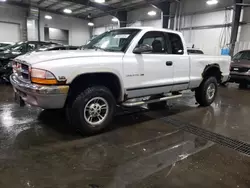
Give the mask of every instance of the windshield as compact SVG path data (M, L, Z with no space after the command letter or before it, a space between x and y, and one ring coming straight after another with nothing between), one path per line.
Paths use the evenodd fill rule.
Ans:
M106 51L111 51L124 52L129 44L130 42L134 37L140 30L136 29L120 29L118 30L114 30L106 32L100 35L93 39L86 45L82 48L80 49L100 49Z
M233 60L250 60L250 51L244 51L237 53L233 58Z

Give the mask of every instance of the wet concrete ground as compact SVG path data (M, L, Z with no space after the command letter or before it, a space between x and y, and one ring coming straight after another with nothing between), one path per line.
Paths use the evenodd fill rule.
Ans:
M184 131L180 128L167 123L164 119L169 118L191 123L197 127L248 143L250 142L250 102L248 98L250 94L250 90L240 90L233 84L228 88L220 88L216 102L211 107L205 108L198 107L191 93L186 93L184 98L170 101L167 109L159 111L153 111L133 109L117 115L110 130L102 134L90 137L85 137L74 132L67 124L60 111L56 112L47 111L27 106L22 108L12 101L13 94L10 86L0 86L0 188L24 188L28 187L49 188L126 188L164 188L169 187L180 188L193 187L191 188L209 187L250 188L250 158L246 155Z

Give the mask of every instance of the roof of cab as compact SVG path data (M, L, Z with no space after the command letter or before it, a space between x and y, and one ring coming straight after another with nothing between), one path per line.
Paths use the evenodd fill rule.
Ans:
M147 27L125 27L123 28L116 29L114 30L127 29L137 29L149 31L157 31L166 32L175 33L180 35L182 33L180 32L168 29L161 28Z

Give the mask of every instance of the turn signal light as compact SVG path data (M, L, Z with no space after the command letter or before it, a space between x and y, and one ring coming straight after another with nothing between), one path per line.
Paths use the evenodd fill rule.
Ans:
M55 79L47 79L35 78L31 78L31 81L34 83L48 85L53 85L58 84L57 80Z

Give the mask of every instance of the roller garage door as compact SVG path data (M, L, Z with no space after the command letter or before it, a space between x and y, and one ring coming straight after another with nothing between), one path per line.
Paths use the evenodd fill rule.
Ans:
M0 22L0 42L16 42L20 41L20 26L19 24L3 22Z

